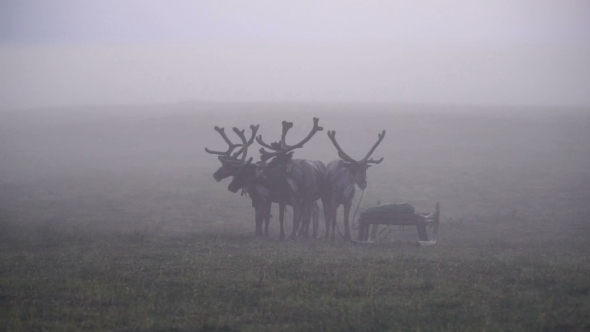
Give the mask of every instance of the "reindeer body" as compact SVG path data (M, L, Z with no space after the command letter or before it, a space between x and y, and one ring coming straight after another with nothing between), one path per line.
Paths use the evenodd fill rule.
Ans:
M345 240L351 240L349 221L350 210L355 192L355 185L357 185L363 190L367 187L366 172L370 165L368 164L378 164L382 162L383 158L379 160L368 159L383 139L385 135L385 131L378 135L379 139L364 158L359 161L353 159L344 152L336 141L335 135L335 131L328 131L328 136L336 148L341 159L333 161L329 163L325 174L326 184L325 190L329 207L328 219L326 217L326 229L325 238L335 239L335 229L337 217L337 210L340 205L344 205L344 220L345 232L344 236Z
M219 159L222 165L218 169L213 175L214 179L219 182L228 177L235 177L243 166L250 164L251 160L246 161L247 149L253 142L259 126L250 125L253 134L247 142L244 135L244 130L241 131L234 127L233 130L242 140L242 144L236 144L232 142L225 133L224 128L214 127L215 131L217 131L228 145L228 150L224 152L210 150L205 147L205 152L212 154L219 155ZM264 205L256 193L257 188L253 186L249 189L242 185L246 192L250 191L250 196L252 200L252 204L255 209L256 229L256 235L259 236L263 235L262 231L261 222L259 226L258 220L262 220L266 215L270 216L270 212L266 213ZM232 154L233 150L238 147L242 147L239 151ZM271 210L269 205L268 211Z
M256 138L256 141L264 147L260 149L262 161L272 159L269 163L267 170L268 177L270 181L270 185L282 190L287 189L294 212L293 228L290 238L295 239L298 231L300 235L307 236L313 208L317 199L323 196L323 185L325 170L325 165L319 161L315 161L292 159L294 149L300 148L314 136L319 131L324 129L318 125L319 119L313 118L314 124L312 130L303 140L296 144L292 145L287 145L285 140L288 130L293 127L293 123L285 121L282 122L282 133L280 141L268 144L263 141L261 135ZM314 236L317 236L317 227L314 228ZM272 152L268 152L264 148L271 150ZM323 200L324 204L328 203Z
M327 191L330 199L339 204L343 204L348 201L354 199L355 187L355 182L349 167L346 167L344 162L341 160L334 160L328 164L326 174L326 181L328 185Z
M327 240L331 233L331 238L335 239L335 229L337 217L337 211L340 205L344 205L345 239L351 238L350 236L348 223L350 210L355 193L355 184L356 182L350 168L346 166L345 162L341 160L336 160L328 163L326 174L326 180L327 184L325 189L329 206L329 217L325 219L326 226L325 237Z
M318 209L317 200L321 198L324 207L328 206L324 190L325 186L325 179L326 165L320 161L314 161L302 159L293 159L281 156L273 159L267 166L270 182L279 189L284 196L285 188L288 192L290 205L292 205L294 210L293 229L290 237L294 239L299 232L300 236L309 236L309 224L313 218L313 237L317 237L318 233L317 214ZM327 210L324 208L325 217L327 217Z
M288 182L284 182L274 181L266 176L267 165L262 162L254 164L246 164L240 167L240 170L235 174L234 178L228 187L229 191L236 192L241 188L245 188L252 200L252 205L256 211L256 233L263 235L268 236L268 228L270 216L271 204L275 203L279 204L280 238L284 239L285 235L284 230L284 213L286 205L293 206L292 194ZM318 207L315 203L312 207L312 216L316 226L318 221ZM295 205L294 210L294 221L299 217L299 206ZM262 229L263 221L265 225L264 230Z

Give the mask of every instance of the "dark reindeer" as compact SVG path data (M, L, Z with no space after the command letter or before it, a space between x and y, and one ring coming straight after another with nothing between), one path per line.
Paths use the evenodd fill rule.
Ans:
M280 240L285 238L284 226L285 206L291 204L288 188L280 188L273 184L265 174L267 164L264 162L253 163L249 162L241 166L228 187L229 191L236 192L243 187L248 193L252 201L252 205L256 210L256 223L257 235L260 231L263 236L268 236L268 229L270 217L271 203L279 203ZM314 203L312 217L317 226L319 207ZM264 230L262 228L264 222Z
M233 166L233 178L231 182L228 186L228 190L234 193L241 189L248 193L252 201L252 205L255 209L256 235L268 236L268 225L269 223L272 199L270 195L270 190L265 180L261 175L263 170L266 166L266 162L252 163L252 157L246 162L244 162L237 166ZM280 196L276 195L274 201L279 204L279 212L281 239L284 239L284 233L283 224L285 208L287 198L282 199ZM249 146L244 134L244 131L240 131L234 127L233 130L238 135L242 142L242 146ZM263 220L265 223L264 231L262 227Z
M234 176L237 171L239 166L245 164L245 160L247 155L247 148L253 144L257 132L259 128L259 125L251 125L250 128L252 132L251 138L246 142L243 141L242 144L235 144L231 142L225 133L224 129L216 126L214 128L222 137L229 147L225 152L213 151L205 147L205 152L212 154L219 155L218 158L223 165L213 174L213 178L218 182L230 176ZM239 147L242 148L232 155L233 150ZM233 128L235 132L237 129Z
M207 153L219 155L218 158L222 164L220 168L214 173L213 178L218 182L228 177L233 176L235 177L239 172L242 166L246 165L251 163L252 157L247 163L246 160L248 147L253 144L259 125L251 125L250 127L252 132L250 140L246 140L244 134L244 130L240 131L234 127L233 130L239 136L242 141L242 144L235 144L231 142L225 133L224 128L216 127L214 128L222 137L229 147L227 151L223 152L210 150L206 147L205 150ZM258 220L265 216L263 210L255 208L259 205L257 200L255 200L256 194L254 188L248 188L244 186L237 189L243 188L245 193L250 190L250 197L252 198L256 213L256 236L263 236L261 224ZM232 155L233 150L241 146L240 150ZM269 218L270 209L266 217ZM234 191L230 189L233 193L238 191Z
M309 134L299 143L292 145L287 145L285 141L288 130L294 126L292 122L282 121L282 133L280 141L269 144L265 143L260 134L255 140L264 147L260 149L262 161L271 160L264 171L272 196L276 195L282 199L287 198L294 211L293 222L293 229L289 238L294 239L299 231L299 236L308 236L310 222L316 201L321 198L325 208L328 202L324 193L324 175L326 168L322 162L299 159L292 159L294 149L303 147L317 132L324 129L318 125L319 119L314 117L314 125ZM317 237L317 227L314 221L313 237ZM327 211L324 207L324 213L327 218ZM264 148L274 151L269 153Z
M382 162L383 158L378 160L368 159L384 138L385 134L385 129L378 136L378 140L365 157L361 160L357 161L348 156L341 148L335 139L336 131L328 131L328 136L336 148L341 159L333 161L328 164L326 174L327 190L326 190L329 203L329 218L326 218L326 229L325 238L327 239L330 234L330 225L331 227L331 240L335 240L335 231L337 212L338 207L342 204L344 207L344 218L345 232L344 236L345 240L350 241L351 237L349 227L349 218L350 210L355 192L355 183L362 191L367 187L366 172L370 165L368 164L378 164Z
M234 179L227 189L234 193L241 189L249 195L252 201L252 205L255 209L256 231L256 236L268 236L268 227L270 216L270 210L271 202L280 203L280 199L273 200L269 199L269 189L262 184L259 176L266 165L264 162L252 164L252 158L246 161L248 147L253 144L259 125L251 125L252 134L249 140L246 140L244 130L241 131L234 127L233 130L241 140L242 144L231 142L225 133L224 128L215 127L215 129L222 137L228 145L228 150L224 152L214 151L205 148L206 152L218 155L222 165L213 175L214 179L218 182L233 175ZM281 238L284 238L283 222L285 206L283 204L280 208L281 230ZM317 223L317 205L314 214L314 222ZM239 147L242 148L232 155L232 151ZM264 229L261 227L264 220L266 224ZM287 202L289 198L285 198L283 201Z

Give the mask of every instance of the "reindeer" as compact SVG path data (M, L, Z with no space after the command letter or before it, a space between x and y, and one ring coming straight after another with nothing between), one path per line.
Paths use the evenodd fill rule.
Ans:
M233 129L240 138L244 138L241 144L235 144L231 142L225 133L224 129L216 126L214 128L222 137L228 145L228 149L224 152L210 150L206 147L205 150L207 153L219 155L218 158L222 164L220 168L214 173L213 178L218 182L228 177L237 175L240 169L240 167L251 162L251 158L247 163L246 160L248 147L253 144L259 125L251 125L250 128L252 132L250 139L246 141L244 134L244 130L240 131L234 127ZM258 201L253 198L252 197L256 197L256 193L252 193L257 189L256 188L240 187L245 192L251 195L253 207L255 207L256 229L256 235L259 236L263 235L260 218L270 218L270 208L267 213L256 206L259 206ZM233 150L237 148L241 146L240 150L232 155ZM237 191L229 190L235 193Z
M284 217L286 204L292 206L288 188L278 188L265 174L267 165L265 162L251 163L251 161L239 167L239 170L228 187L229 191L236 192L241 188L245 188L252 200L252 204L256 210L256 219L257 231L259 228L264 236L268 236L268 230L270 215L271 203L279 203L280 240L285 239L284 224ZM319 208L315 203L312 212L312 217L315 225L317 225ZM262 224L264 221L264 230L262 230Z
M385 129L378 136L378 140L364 158L359 161L354 160L345 153L336 141L336 131L328 131L327 135L337 150L338 154L341 159L333 161L328 164L325 177L327 184L326 190L329 203L329 218L326 218L326 229L325 238L328 239L331 225L331 240L335 240L335 231L337 212L338 207L342 204L344 207L344 218L345 232L344 236L345 240L350 241L351 237L349 227L349 214L355 192L355 183L362 191L367 187L366 172L371 165L368 164L378 164L382 162L383 158L376 160L369 158L385 136Z
M251 138L246 142L242 142L242 144L235 144L231 142L225 133L224 129L217 126L213 127L222 137L229 147L225 152L213 151L205 147L205 152L212 154L219 155L218 159L219 159L222 165L213 175L213 178L218 182L230 176L234 176L237 171L239 166L244 164L247 154L247 148L253 144L256 134L259 128L259 125L251 125L250 128L252 132ZM238 147L242 148L232 155L233 150ZM233 128L235 132L237 129Z
M299 231L300 236L308 236L310 220L317 200L321 198L325 208L328 204L323 190L326 167L321 161L314 161L299 159L292 159L294 149L301 148L307 142L319 131L324 129L318 125L319 119L314 117L314 125L309 134L299 143L292 145L287 145L285 141L288 130L294 126L292 122L282 121L282 133L280 141L269 144L265 143L260 134L255 140L264 147L260 149L262 162L271 159L264 172L272 194L280 196L280 199L288 198L288 202L294 207L293 228L289 238L294 239ZM313 237L317 237L317 222L314 221ZM328 212L324 207L325 218ZM264 148L274 151L269 153Z
M206 152L217 155L222 165L213 175L214 179L218 182L233 175L234 179L227 189L234 193L241 189L251 197L252 205L255 209L256 231L256 236L268 236L268 229L271 203L286 203L279 206L280 211L281 239L284 239L284 234L283 225L285 206L288 202L288 197L281 200L278 196L273 199L269 198L270 189L263 182L259 177L262 170L266 167L266 162L252 163L252 158L246 162L247 152L248 147L252 145L260 125L251 125L252 134L249 140L245 140L244 130L232 129L243 142L234 144L226 135L224 129L216 126L214 129L219 133L228 145L228 150L224 152L210 150L205 148ZM314 209L314 223L317 223L318 208L317 205ZM241 149L232 155L232 151L241 146ZM262 224L264 220L265 227L263 231Z

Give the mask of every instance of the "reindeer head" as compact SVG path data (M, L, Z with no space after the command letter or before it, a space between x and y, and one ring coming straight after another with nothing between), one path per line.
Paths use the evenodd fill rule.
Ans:
M247 163L237 167L237 171L235 173L231 182L228 186L228 190L235 193L240 189L252 184L258 179L262 176L262 171L266 164L261 162L262 163L253 163L251 158Z
M346 154L341 148L337 142L335 137L336 133L335 131L328 131L328 136L337 150L339 156L343 162L343 165L350 170L351 180L358 185L359 188L364 190L367 186L366 173L367 169L372 165L369 164L378 164L382 162L384 158L378 160L370 159L369 158L374 151L384 138L385 134L385 130L383 130L382 133L378 134L378 140L371 149L365 157L359 161L353 159Z
M259 125L251 125L252 134L250 139L246 141L244 134L244 130L240 131L236 128L233 128L234 132L242 139L242 144L235 144L231 142L225 133L223 128L216 127L214 128L222 137L228 145L228 150L224 152L214 151L204 148L207 153L219 155L218 158L223 165L213 174L214 179L218 182L226 178L234 175L238 170L239 166L246 164L247 149L254 141ZM238 147L242 148L232 155L233 150Z

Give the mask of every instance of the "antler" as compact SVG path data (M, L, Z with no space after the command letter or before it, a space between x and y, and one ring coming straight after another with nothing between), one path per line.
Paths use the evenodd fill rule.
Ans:
M376 164L382 163L381 162L385 159L383 157L378 160L371 159L367 160L367 164L371 163Z
M243 142L242 147L243 152L242 157L240 161L243 162L244 162L247 155L247 148L248 146L247 141L244 134L245 130L241 130L241 132L238 128L234 127L233 130L239 137L242 141Z
M340 158L347 162L362 163L371 163L378 164L382 162L384 158L377 160L372 159L368 159L383 139L385 135L385 130L383 130L382 133L378 134L379 139L374 145L366 156L360 161L356 161L345 153L342 149L337 142L335 137L336 133L335 131L328 131L328 136L337 150Z
M282 121L282 133L280 141L269 144L265 143L262 139L262 137L260 134L256 139L256 141L265 148L275 151L274 153L268 152L263 149L260 150L263 160L267 160L279 154L283 154L293 150L297 148L301 148L307 142L319 131L323 131L323 127L318 126L319 118L313 118L314 124L312 129L308 135L303 140L296 144L291 146L287 145L285 141L287 133L293 126L293 122Z
M280 142L282 146L286 146L286 141L285 141L287 133L293 126L293 123L291 122L283 121L282 124L282 131L281 140ZM315 122L315 117L314 120ZM315 127L315 124L314 125Z
M327 134L329 138L332 142L333 144L336 148L338 152L339 157L345 161L348 162L356 162L356 161L345 153L342 149L337 142L335 137L336 133L335 131L328 131Z
M261 157L260 157L262 161L266 161L272 158L282 154L281 152L269 152L264 149L265 148L260 148L259 152L261 153Z
M229 139L225 133L223 128L221 128L217 126L213 127L222 137L228 145L229 146L227 151L223 152L210 150L209 149L205 147L205 150L207 153L221 155L221 156L230 157L231 152L236 148L242 146L241 144L233 144Z
M247 142L247 143L243 141L244 142L242 143L247 145L242 145L242 148L232 155L232 158L237 158L240 154L244 152L245 149L246 151L248 147L253 144L255 137L260 125L250 125L250 128L252 132L250 139ZM234 130L235 132L235 127Z
M379 144L380 144L384 137L386 132L387 131L383 130L382 133L378 134L379 139L378 140L371 149L368 153L360 162L362 163L364 162L369 163L373 163L377 164L381 162L383 159L382 157L379 161L372 160L374 159L368 160L368 159L375 150Z
M283 134L281 143L283 152L288 152L293 150L297 148L301 148L306 143L319 131L323 131L323 127L318 126L319 120L320 119L314 117L313 120L314 122L313 127L308 136L298 143L294 145L290 146L287 145L284 139L286 135L286 131L291 128L293 124L291 123L290 122L290 127L289 125L285 131L285 122L283 122Z
M275 149L272 145L265 143L262 139L262 135L260 135L256 137L256 141L262 146L268 149L274 150Z

